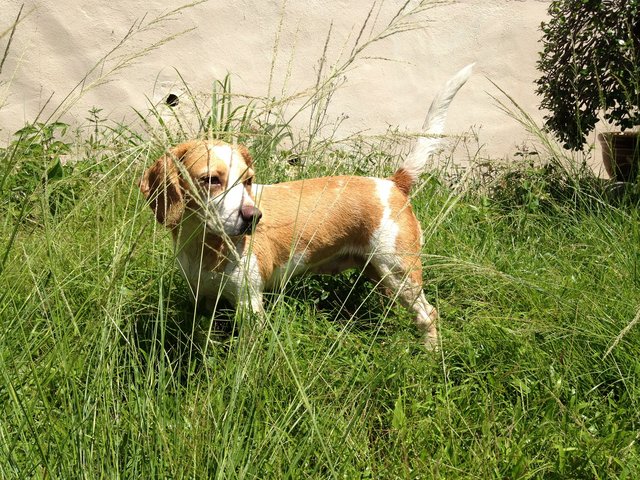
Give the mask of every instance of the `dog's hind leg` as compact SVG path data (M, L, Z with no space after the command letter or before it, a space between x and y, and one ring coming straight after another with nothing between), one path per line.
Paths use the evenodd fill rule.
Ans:
M438 314L436 308L428 302L422 288L422 278L421 269L415 266L415 262L409 262L409 268L404 268L396 262L391 267L388 256L374 256L371 261L383 286L390 290L400 303L415 314L414 321L419 331L423 333L425 346L430 350L437 350L439 341L437 327Z
M435 307L428 302L424 293L419 286L419 295L415 298L415 288L406 288L399 292L398 297L400 301L404 306L413 310L415 314L414 322L418 328L424 335L424 342L426 347L430 350L437 350L439 341L437 327L438 313Z

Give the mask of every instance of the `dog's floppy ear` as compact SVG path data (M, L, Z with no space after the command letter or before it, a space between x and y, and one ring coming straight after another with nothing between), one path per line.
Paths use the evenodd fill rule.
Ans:
M183 143L171 149L164 155L155 161L144 173L139 182L139 186L159 222L169 228L175 227L180 220L184 209L184 201L182 189L180 183L180 172L175 162L179 161L191 147L191 143Z

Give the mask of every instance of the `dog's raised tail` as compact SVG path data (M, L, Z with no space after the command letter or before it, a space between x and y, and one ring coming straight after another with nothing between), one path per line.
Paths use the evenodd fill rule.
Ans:
M470 64L459 71L450 79L432 101L426 118L422 130L426 136L419 137L413 150L406 158L401 166L391 178L403 192L408 195L411 188L422 174L429 159L438 149L444 129L448 108L455 95L471 75L474 64Z

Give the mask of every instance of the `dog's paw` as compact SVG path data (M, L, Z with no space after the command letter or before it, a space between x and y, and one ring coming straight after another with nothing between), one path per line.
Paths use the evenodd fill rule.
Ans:
M436 353L439 352L440 348L439 342L439 338L437 335L435 336L428 334L424 336L424 345L427 351Z

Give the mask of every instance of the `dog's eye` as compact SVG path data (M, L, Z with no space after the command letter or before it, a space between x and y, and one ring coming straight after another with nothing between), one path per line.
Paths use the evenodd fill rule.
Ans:
M253 178L251 177L245 180L245 185L249 187L251 187L253 180Z
M206 177L201 177L200 182L206 187L218 186L222 184L219 177L215 176L204 176Z

